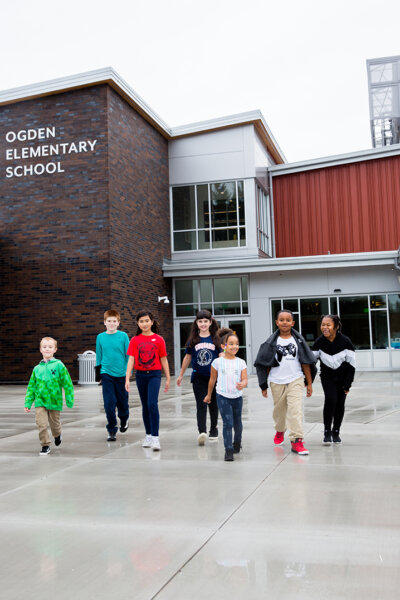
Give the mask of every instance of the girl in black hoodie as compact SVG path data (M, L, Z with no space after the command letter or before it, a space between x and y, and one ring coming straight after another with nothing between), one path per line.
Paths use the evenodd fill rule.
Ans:
M341 323L338 315L327 315L322 317L321 328L322 335L317 338L312 348L316 358L320 360L320 375L325 397L323 413L324 425L323 445L338 444L342 443L339 434L345 410L345 400L353 381L355 372L355 352L351 340L341 333Z

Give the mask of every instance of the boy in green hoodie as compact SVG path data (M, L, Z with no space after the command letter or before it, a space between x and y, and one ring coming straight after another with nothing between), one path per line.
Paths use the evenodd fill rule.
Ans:
M40 349L43 359L33 370L26 394L24 412L29 413L33 403L35 403L35 420L39 430L39 439L42 446L39 456L45 456L50 453L50 439L48 431L49 423L56 447L60 445L62 440L60 415L63 405L62 387L64 388L66 406L72 408L74 401L74 388L68 370L60 360L53 358L57 348L57 341L50 337L44 337L40 343Z

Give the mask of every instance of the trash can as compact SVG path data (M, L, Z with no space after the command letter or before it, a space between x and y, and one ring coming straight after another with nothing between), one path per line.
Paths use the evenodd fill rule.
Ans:
M91 384L96 385L95 376L96 354L94 351L89 351L84 352L83 354L78 354L79 374L78 384L83 385Z

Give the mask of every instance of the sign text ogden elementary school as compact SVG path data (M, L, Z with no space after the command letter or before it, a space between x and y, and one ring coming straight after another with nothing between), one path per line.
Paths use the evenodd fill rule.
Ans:
M6 150L6 161L24 161L31 158L59 156L80 153L93 152L96 146L97 140L80 140L73 142L56 142L32 145L21 146L20 142L34 142L44 140L49 140L56 137L56 128L53 126L34 129L24 129L17 131L8 131L5 136L6 142L11 145ZM6 177L8 178L47 174L62 173L65 171L60 160L29 164L24 163L6 167Z

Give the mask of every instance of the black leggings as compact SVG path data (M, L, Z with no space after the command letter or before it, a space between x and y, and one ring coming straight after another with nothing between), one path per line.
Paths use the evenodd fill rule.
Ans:
M325 397L323 412L324 425L325 429L330 431L332 428L332 421L333 423L333 430L339 430L344 416L346 395L342 386L338 382L327 379L321 379L321 382Z
M214 387L211 397L211 403L209 404L204 403L204 399L208 392L209 377L201 375L194 374L192 378L193 391L196 399L197 411L197 424L199 433L207 433L207 428L206 424L207 418L207 405L210 415L210 431L217 428L218 420L218 407L216 397L216 391Z

